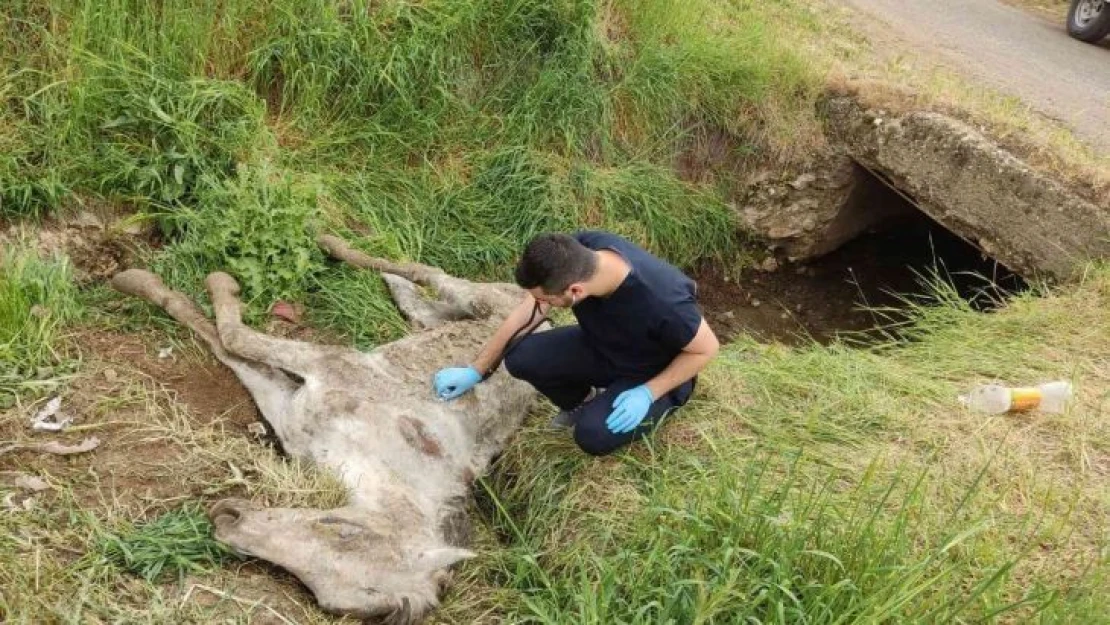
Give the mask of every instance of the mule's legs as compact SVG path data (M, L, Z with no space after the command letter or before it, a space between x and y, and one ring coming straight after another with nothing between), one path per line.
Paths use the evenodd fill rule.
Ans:
M229 354L224 350L215 327L192 302L182 294L168 288L157 275L140 269L129 269L115 275L111 281L112 287L123 293L140 298L163 309L173 318L193 331L207 344L213 355L226 364Z
M438 300L432 301L422 297L416 284L402 277L388 273L382 273L382 277L389 288L393 300L400 311L418 330L434 328L446 322L463 319L469 316L466 311L459 307Z
M216 358L235 372L238 378L251 394L263 416L272 423L284 410L284 406L297 388L296 384L282 373L262 363L245 360L230 353L221 342L216 327L206 318L198 307L184 295L168 288L157 275L140 269L129 269L115 275L111 280L112 287L123 293L138 297L162 308L176 320L197 334L207 345Z
M358 267L381 272L399 309L410 321L430 328L451 320L488 318L495 310L511 310L522 294L513 285L486 283L476 283L451 276L439 269L416 263L397 263L383 259L371 257L353 248L346 241L330 235L324 235L318 238L318 244L332 257ZM436 291L437 302L430 302L420 297L413 283L430 287Z
M237 356L264 363L276 368L293 373L303 378L309 377L315 370L320 359L337 350L308 343L269 336L245 326L241 321L238 283L228 274L221 272L213 272L205 279L216 317L216 325L220 340L227 351Z

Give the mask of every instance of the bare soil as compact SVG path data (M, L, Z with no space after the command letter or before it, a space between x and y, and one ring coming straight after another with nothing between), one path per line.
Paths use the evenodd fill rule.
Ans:
M247 426L260 419L260 415L250 395L230 370L208 355L171 353L165 358L159 358L159 351L163 345L154 338L97 329L81 335L78 342L99 360L105 368L133 368L163 386L201 423L206 424L216 420L223 420L246 434Z
M875 313L878 308L904 308L906 300L930 296L925 277L937 272L964 297L978 299L980 309L989 309L1007 294L1024 288L1024 281L918 211L911 211L879 231L861 236L829 254L797 265L779 261L773 272L750 267L731 280L720 267L704 267L692 275L699 283L700 299L708 321L722 340L734 340L741 332L760 340L797 344L809 341L828 342L838 336L852 335L860 339L877 325L888 325L895 320Z
M150 431L151 402L160 400L148 392L151 387L163 386L173 400L191 426L204 426L220 420L229 436L252 436L247 426L258 419L258 413L249 395L231 372L212 359L178 355L158 359L159 345L149 336L94 329L81 331L75 339L85 357L82 372L62 392L62 411L74 419L73 426L62 433L33 433L29 426L31 416L41 405L12 410L0 420L0 440L17 442L53 440L74 445L94 435L101 443L93 452L66 457L22 451L0 457L0 469L15 469L60 477L77 487L73 490L80 500L94 506L103 486L120 505L162 502L200 495L205 485L227 473L226 467L192 457L188 467L181 465L189 455L178 439Z

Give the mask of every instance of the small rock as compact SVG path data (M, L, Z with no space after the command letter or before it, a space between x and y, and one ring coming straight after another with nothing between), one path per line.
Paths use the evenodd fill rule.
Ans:
M789 184L796 190L802 190L811 184L816 180L816 176L811 173L804 173Z
M143 227L139 224L135 223L129 223L121 228L121 232L127 235L132 236L138 236L142 235L144 231Z
M736 316L735 315L734 311L730 310L725 312L722 316L727 319L732 319Z
M49 309L41 305L36 304L32 306L29 312L31 316L38 318L46 317L50 313Z
M876 126L880 126L883 122L883 118L877 118L873 120L873 124Z
M47 482L36 476L25 474L20 474L14 481L14 486L18 488L35 492L40 492L50 488Z
M762 271L767 272L772 272L776 271L779 267L778 261L773 257L767 257L759 266Z
M762 170L748 178L748 184L752 186L764 183L768 181L771 177L771 172L767 170Z
M83 229L85 228L103 230L104 226L99 217L87 211L83 211L67 222L67 224L74 227Z
M257 437L264 437L266 434L266 429L263 423L257 421L250 423L247 427L248 432L253 435Z
M115 382L118 377L118 373L113 369L108 369L104 370L104 376L108 382Z
M788 320L790 316L788 312L784 312L780 314L780 318L786 320L787 318Z
M276 301L271 310L272 315L279 318L294 324L299 324L301 317L301 312L298 307L285 301Z
M757 299L753 299L750 303L752 307L757 308L761 306L761 301Z
M795 311L796 313L800 313L803 309L803 305L801 304L797 304L795 307Z

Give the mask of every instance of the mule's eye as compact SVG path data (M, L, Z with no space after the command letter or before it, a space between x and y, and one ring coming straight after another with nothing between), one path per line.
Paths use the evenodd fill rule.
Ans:
M329 526L328 530L337 533L339 537L345 539L365 535L377 535L371 529L363 525L344 519L332 516L320 517L316 522L321 525Z

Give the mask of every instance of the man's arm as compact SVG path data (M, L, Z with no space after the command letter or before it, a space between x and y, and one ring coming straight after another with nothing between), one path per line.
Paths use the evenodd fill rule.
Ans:
M533 313L536 301L530 293L525 292L524 298L512 312L508 315L471 364L480 374L484 378L497 361L513 334L528 322ZM518 334L518 338L522 336L540 324L550 309L550 305L540 302L540 311L525 330Z
M646 383L647 388L652 392L653 399L657 399L697 375L719 352L719 341L703 317L694 337L665 369Z

